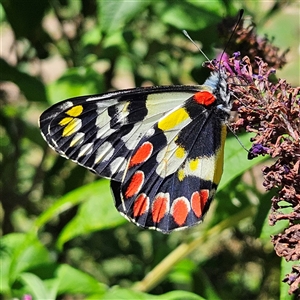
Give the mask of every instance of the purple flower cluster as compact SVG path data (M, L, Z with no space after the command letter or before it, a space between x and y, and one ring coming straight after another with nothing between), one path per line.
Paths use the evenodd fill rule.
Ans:
M300 87L293 87L284 80L275 78L275 69L281 68L285 63L285 53L279 55L279 49L275 47L265 38L260 38L256 35L253 23L246 28L239 24L227 49L229 53L238 43L240 52L235 52L230 58L226 53L222 54L222 64L214 63L216 69L223 68L227 71L229 88L233 98L233 109L238 112L239 119L230 126L235 130L242 129L256 134L251 140L253 144L249 152L249 159L253 159L259 155L268 155L274 159L274 163L270 166L263 168L264 180L263 184L266 190L276 189L276 194L271 201L271 213L269 217L270 226L281 220L289 220L289 226L283 232L272 237L272 241L277 255L284 258L288 261L300 261L300 227L299 223L300 217ZM290 285L289 294L300 294L300 266L294 266L292 273L288 274L284 280ZM286 207L290 207L290 213L283 212ZM248 56L241 57L240 53L247 53Z

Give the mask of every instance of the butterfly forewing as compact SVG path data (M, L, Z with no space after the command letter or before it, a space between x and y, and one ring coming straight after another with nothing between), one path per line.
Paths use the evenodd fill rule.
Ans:
M121 181L122 177L132 153L142 136L163 116L175 107L183 105L184 101L200 89L200 86L169 86L164 87L155 87L131 89L94 96L80 97L63 101L46 110L40 117L40 127L44 137L50 146L61 155L74 161L81 165L90 169L99 175Z

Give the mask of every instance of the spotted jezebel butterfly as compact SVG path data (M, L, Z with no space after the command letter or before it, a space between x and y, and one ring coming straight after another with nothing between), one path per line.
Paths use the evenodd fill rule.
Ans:
M103 177L110 178L116 209L128 219L141 227L153 229L166 233L195 225L201 222L211 203L222 175L224 146L226 135L226 124L230 115L231 105L230 95L227 84L227 75L219 63L204 84L189 86L181 85L138 88L124 90L97 95L79 97L66 100L52 106L40 116L40 126L43 137L52 148L62 156L71 160Z

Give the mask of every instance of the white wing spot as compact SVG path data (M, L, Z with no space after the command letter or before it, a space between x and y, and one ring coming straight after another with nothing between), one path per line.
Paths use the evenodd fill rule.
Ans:
M95 159L94 164L97 164L101 162L102 161L106 161L110 159L112 157L113 153L113 147L111 143L109 142L104 142L97 150Z
M167 140L169 140L168 144L162 149L158 152L157 157L156 159L158 164L156 169L156 173L164 177L172 174L176 172L180 167L185 160L187 156L187 155L186 151L182 157L178 157L174 154L176 154L176 149L178 149L178 145L174 142L177 132L175 130L175 138L173 133L173 139L167 137L171 137L170 131L166 133Z
M75 105L72 103L74 102L68 101L64 102L63 102L60 107L61 110L65 110L70 108Z
M80 157L88 155L92 152L93 148L93 143L86 143L88 144L83 145L80 150L78 157Z
M110 164L111 175L112 174L114 174L122 172L125 170L128 162L128 160L123 157L117 157L117 158L113 160Z
M152 127L153 128L149 128L145 135L145 137L149 138L150 137L154 135L155 131L156 130Z
M96 120L96 124L95 124L99 129L97 133L97 138L101 138L101 139L110 135L114 132L117 130L115 130L110 128L110 122L111 118L108 114L108 113L107 109L102 110L104 109L102 107L98 106L97 113L99 114Z
M70 147L74 147L76 145L80 145L84 140L84 136L86 135L82 132L78 132L78 134L77 132L70 143Z
M207 180L213 181L214 175L216 168L216 159L215 155L210 157L203 157L199 158L199 161L196 169L191 169L190 165L190 161L189 159L185 165L184 170L186 175L193 176L201 177L202 179Z

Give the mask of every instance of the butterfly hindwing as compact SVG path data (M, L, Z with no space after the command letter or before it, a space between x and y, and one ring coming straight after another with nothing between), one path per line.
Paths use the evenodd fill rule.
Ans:
M192 96L181 106L171 111L163 117L148 130L139 142L130 159L127 171L121 184L112 183L112 187L116 201L117 209L132 221L143 227L155 229L167 233L180 228L189 227L201 222L203 217L209 206L221 177L223 165L223 148L227 129L222 120L218 118L218 111L199 105Z

